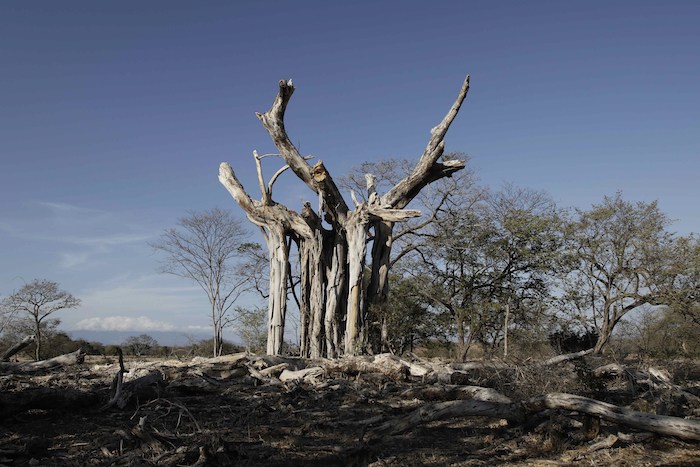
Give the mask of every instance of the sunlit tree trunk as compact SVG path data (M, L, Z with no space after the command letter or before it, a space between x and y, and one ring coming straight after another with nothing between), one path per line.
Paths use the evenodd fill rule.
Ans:
M327 255L326 278L326 299L324 320L327 358L336 358L340 352L340 329L341 321L345 321L345 316L347 309L347 278L346 274L347 254L347 245L343 231L335 231L329 241L331 244Z
M306 352L312 358L318 358L324 356L324 304L325 264L323 252L324 242L324 234L319 216L310 208L310 203L306 203L302 211L302 216L306 221L311 229L313 236L301 240L299 248L300 252L302 300L302 305L308 313L307 321L307 335L308 347Z
M359 338L363 327L365 323L363 309L363 286L362 282L366 255L367 223L367 213L361 209L352 213L346 227L348 246L348 285L349 289L347 307L347 314L345 334L345 355L356 355L361 352L362 343Z
M275 226L269 229L267 241L270 257L269 290L270 295L268 305L268 330L267 355L276 355L281 353L284 340L284 331L287 303L287 293L288 272L289 250L283 230Z

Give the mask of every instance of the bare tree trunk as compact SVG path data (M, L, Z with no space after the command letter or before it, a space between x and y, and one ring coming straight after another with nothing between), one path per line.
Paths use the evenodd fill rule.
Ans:
M281 353L284 340L284 328L286 315L288 270L289 252L284 232L280 227L274 226L270 228L267 241L270 254L269 289L268 316L268 332L267 355L277 355Z
M326 287L326 306L324 319L326 344L326 357L333 358L338 357L340 350L340 331L341 317L344 319L347 308L347 278L346 274L347 246L344 235L341 231L334 231L332 239L332 243L328 256Z
M300 241L301 287L301 302L300 311L302 322L302 331L301 335L302 345L302 356L318 358L323 356L324 326L324 266L322 256L322 238L315 238Z
M213 357L217 357L220 356L222 345L221 341L220 320L216 320L216 302L212 301L211 305L212 309L211 311L213 327Z
M310 203L305 203L301 216L305 219L313 233L313 237L300 240L300 252L303 252L303 256L300 260L302 265L302 287L306 292L307 306L309 317L309 353L312 358L318 358L323 356L324 330L324 301L325 270L323 250L324 244L324 234L319 216L311 208Z
M458 336L456 360L460 362L465 361L467 356L470 345L469 345L465 323L463 317L457 315L457 332Z
M360 334L365 324L363 313L363 283L362 285L366 254L367 226L368 216L362 205L349 216L346 228L348 243L348 282L349 290L347 308L347 314L345 338L345 355L357 355L361 350L362 343L360 338Z
M369 338L369 344L373 351L385 352L389 351L387 322L385 318L376 316L376 310L388 301L390 260L393 237L392 239L393 223L382 221L374 222L374 235L371 254L372 262L371 275L367 294L368 308L368 321L372 323L379 322L381 328L376 330L370 329Z
M301 238L308 239L313 238L313 233L306 221L297 213L288 209L284 206L274 202L271 197L271 185L265 188L260 170L258 172L260 184L263 191L263 200L259 202L253 201L243 188L229 164L223 162L220 166L219 179L243 210L252 222L266 229L266 240L269 252L270 269L269 274L268 329L267 354L274 355L281 353L284 339L284 328L286 315L287 297L287 283L289 275L289 247L286 241L287 233L292 232Z
M310 358L310 330L311 324L310 299L309 272L309 267L308 263L310 255L304 242L299 242L299 248L300 273L299 322L300 357L306 358Z
M508 300L505 307L505 311L504 326L503 330L504 338L503 342L504 342L503 358L507 358L508 354L508 332L510 312L510 300Z
M547 409L573 411L598 417L607 421L639 429L689 440L700 440L700 421L639 412L581 396L562 393L553 393L533 398L520 404L510 403L464 400L442 402L426 405L403 417L391 419L367 432L369 440L380 436L400 434L425 423L449 418L471 416L483 416L522 422L530 415Z
M41 361L41 347L42 341L41 324L39 320L35 319L35 361Z

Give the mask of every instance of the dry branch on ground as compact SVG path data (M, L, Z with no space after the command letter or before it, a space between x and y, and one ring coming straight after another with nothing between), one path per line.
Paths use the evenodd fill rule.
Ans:
M382 459L396 459L392 465L411 465L419 460L406 457L405 439L412 440L411 452L439 453L445 456L435 463L463 462L465 447L457 449L463 442L474 443L469 455L515 464L525 456L540 459L595 459L600 455L641 443L649 448L660 439L684 439L694 444L699 432L697 420L644 413L626 406L635 401L633 394L622 404L570 394L554 393L522 399L497 387L440 383L434 374L471 374L479 371L517 377L518 372L503 363L450 365L434 361L384 355L325 360L257 356L244 353L212 359L201 358L188 361L127 362L123 373L122 400L98 411L116 392L108 386L122 369L118 362L75 366L37 374L20 373L0 378L3 390L2 407L15 406L1 426L4 439L17 441L21 429L31 420L33 430L45 430L52 443L66 443L64 434L51 434L51 427L42 423L58 416L77 437L85 430L84 441L70 441L71 445L85 443L85 447L70 452L85 452L62 463L45 450L41 462L62 465L86 463L192 465L200 459L214 465L263 461L271 465L317 462L342 464L351 458L366 464ZM456 444L451 427L471 427L458 432L471 434ZM28 459L14 443L7 450L13 459ZM654 432L656 437L646 439L628 430ZM17 405L6 397L23 398L27 403ZM41 420L28 415L38 410L45 414ZM91 446L97 436L100 447ZM142 392L128 390L141 386ZM611 393L618 402L620 394Z

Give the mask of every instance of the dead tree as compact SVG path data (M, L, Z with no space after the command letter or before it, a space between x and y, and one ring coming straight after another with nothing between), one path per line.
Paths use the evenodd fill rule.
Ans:
M298 241L302 276L302 353L311 357L336 356L340 350L339 334L341 323L345 322L344 353L351 355L379 349L368 345L372 320L368 315L367 292L363 289L367 248L370 237L370 230L374 230L369 297L372 301L386 300L393 225L419 215L420 211L404 209L426 185L464 168L464 162L456 160L438 162L444 152L444 137L465 98L469 88L468 75L446 117L432 130L429 142L413 171L384 195L377 194L373 175L367 175L367 200L359 202L352 193L354 210L347 203L321 160L311 166L291 142L284 127L284 113L295 88L291 80L279 82L279 91L269 111L257 115L286 163L265 186L259 157L255 154L259 181L263 197L260 202L253 201L246 193L229 165L224 162L220 168L220 180L246 213L249 219L263 230L268 246L270 261L270 280L268 353L277 355L281 350L286 309L287 265L289 261L288 238ZM288 168L315 193L319 200L319 213L313 212L309 202L301 215L273 201L271 195L272 185L280 173ZM321 218L330 226L325 230Z
M32 335L27 336L21 341L11 347L4 352L0 357L0 362L7 362L13 356L22 350L36 341L36 336Z

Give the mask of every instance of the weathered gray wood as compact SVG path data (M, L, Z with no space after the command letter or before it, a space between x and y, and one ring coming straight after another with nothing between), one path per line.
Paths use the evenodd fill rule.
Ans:
M4 362L9 361L9 359L20 351L36 341L36 336L32 335L27 336L21 341L11 347L4 352L0 357L0 361Z
M316 382L316 379L324 374L324 369L321 367L311 367L296 371L292 371L285 369L279 376L279 380L283 382L295 381L302 380L309 383L313 383Z
M270 198L269 193L264 195L262 201L255 201L248 195L229 164L221 163L219 171L219 180L243 210L250 221L264 229L265 237L269 253L269 289L268 312L268 331L267 354L274 355L281 353L284 336L284 328L286 315L289 253L289 247L286 240L288 234L293 233L304 238L313 238L314 234L305 220L297 213L280 204L276 203Z
M449 418L469 416L482 416L519 422L536 413L548 410L567 410L595 416L607 421L637 429L688 440L700 440L700 420L693 420L634 411L607 403L584 397L565 393L553 393L533 398L523 403L508 403L477 401L452 401L427 404L405 416L389 420L379 426L368 431L367 434L369 438L390 434L400 434L424 423Z
M80 349L74 352L49 359L33 362L19 362L15 363L9 362L0 362L0 373L8 374L9 373L29 373L53 369L66 366L82 363L84 361L85 353Z
M285 129L284 120L285 111L295 89L291 80L282 80L270 110L257 115L289 168L319 197L319 211L314 220L305 215L312 234L300 231L280 216L291 211L272 201L271 185L283 168L274 175L267 189L263 179L259 156L255 155L258 172L258 180L263 197L261 202L253 201L245 192L227 163L220 166L220 180L244 210L251 221L265 230L270 256L270 277L268 354L279 353L282 344L286 301L286 264L288 257L287 237L299 241L302 268L301 345L303 355L336 357L338 349L338 325L342 313L346 316L345 353L351 355L366 351L369 321L363 303L366 248L370 223L384 223L388 226L421 214L417 211L403 209L426 185L464 168L464 161L437 162L444 152L444 137L469 91L469 80L467 76L451 108L441 122L432 130L429 142L413 172L398 184L384 197L379 197L368 178L369 199L361 203L355 200L355 210L351 211L321 160L311 166L292 143ZM378 269L373 267L372 272L379 271L382 276L371 281L374 290L381 290L381 296L386 297L389 263L391 227L382 245L372 249L373 262L381 263ZM322 212L333 231L325 236L317 218ZM322 275L321 258L327 260L326 271ZM325 303L320 299L325 284ZM320 257L322 251L334 253ZM321 345L325 337L325 350Z
M575 359L581 358L585 356L593 353L595 349L591 347L591 349L584 350L577 352L566 354L556 356L544 361L539 364L545 366L551 366L566 362Z
M520 422L523 418L524 413L518 405L474 400L458 400L429 404L424 406L403 417L396 419L391 419L380 425L367 431L367 438L373 438L385 435L401 434L417 426L437 420L459 417L472 416L483 416L491 418L504 419Z
M638 429L689 440L700 440L700 421L633 411L625 408L581 396L563 393L554 393L532 399L526 403L528 411L540 411L546 409L558 409L575 411L599 417L604 420Z

